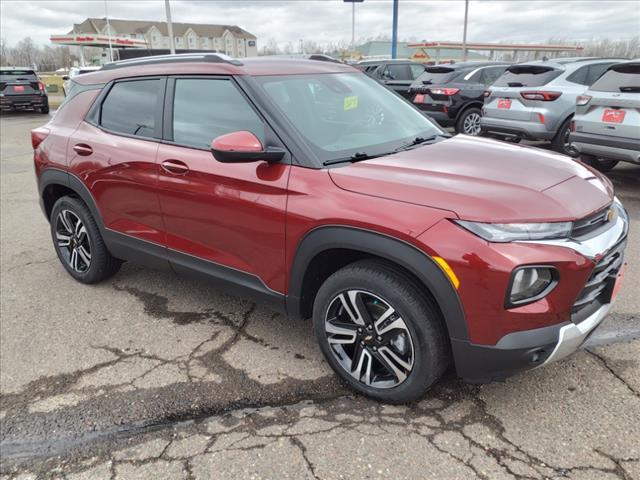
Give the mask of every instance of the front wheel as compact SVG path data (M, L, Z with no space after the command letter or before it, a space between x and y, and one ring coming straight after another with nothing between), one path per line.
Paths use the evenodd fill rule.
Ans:
M404 403L418 399L441 377L449 362L449 348L444 328L439 314L432 301L416 284L413 278L392 264L377 260L363 260L344 267L329 277L319 290L314 303L313 319L315 333L325 358L337 374L358 392L378 400L391 403Z
M457 133L461 133L473 136L479 136L481 132L480 122L481 116L481 110L478 108L467 108L460 116L456 124L455 129Z

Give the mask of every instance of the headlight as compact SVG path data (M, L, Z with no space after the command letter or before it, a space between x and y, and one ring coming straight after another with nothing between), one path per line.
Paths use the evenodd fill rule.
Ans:
M456 220L457 224L488 241L495 242L503 242L549 239L568 238L572 229L572 222L525 223L513 223L509 224L495 223L485 223Z
M557 283L558 277L558 272L554 267L546 266L527 266L518 268L513 272L508 290L505 304L506 308L511 308L524 305L539 300L551 292Z

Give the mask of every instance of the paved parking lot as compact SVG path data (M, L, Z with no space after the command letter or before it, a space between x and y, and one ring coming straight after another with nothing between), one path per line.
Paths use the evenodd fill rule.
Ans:
M290 320L245 300L221 294L205 285L126 264L109 282L92 287L75 283L59 264L50 241L48 226L38 206L28 130L43 123L43 115L24 113L1 117L0 382L0 478L170 478L438 478L503 478L640 479L640 230L640 167L620 166L610 174L632 217L626 284L612 315L582 351L560 363L495 384L473 387L447 377L418 404L399 407L384 406L352 395L329 370L313 340L310 323Z

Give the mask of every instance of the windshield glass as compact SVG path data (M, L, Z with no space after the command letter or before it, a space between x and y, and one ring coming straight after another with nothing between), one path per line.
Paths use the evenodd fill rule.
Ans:
M35 77L35 72L32 70L0 70L0 81L12 81L21 79L24 80L33 80Z
M440 84L449 82L455 77L460 75L460 71L453 68L436 66L437 67L427 67L424 72L418 77L416 83L421 84Z
M303 137L320 160L325 161L351 157L355 154L380 155L391 152L418 137L429 137L444 133L412 106L377 82L362 73L337 73L333 74L267 76L255 78L271 99Z

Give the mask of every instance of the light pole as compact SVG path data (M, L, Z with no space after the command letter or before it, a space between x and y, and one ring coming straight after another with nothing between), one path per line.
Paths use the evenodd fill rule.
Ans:
M109 52L110 62L113 62L113 55L112 46L111 33L109 19L107 3L107 0L104 0L105 10L105 17L107 25L108 40L109 46ZM84 67L84 57L82 54L81 58L81 62Z
M467 30L468 14L469 0L465 0L465 13L464 18L463 39L463 61L467 61Z
M167 22L168 32L170 47L170 52L173 56L176 53L175 48L173 32L171 15L170 4L170 0L165 0L165 6Z
M397 59L397 40L398 18L398 0L393 0L393 4L392 37L392 48L391 55L392 59Z
M354 49L355 47L355 3L361 3L365 1L363 0L342 0L346 3L351 3L352 5L352 31L351 48Z

